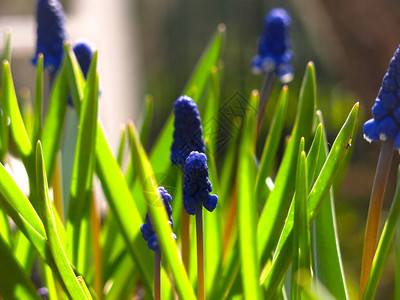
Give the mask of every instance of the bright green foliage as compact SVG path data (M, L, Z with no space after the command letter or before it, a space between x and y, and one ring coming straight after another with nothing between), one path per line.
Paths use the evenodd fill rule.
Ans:
M87 81L83 76L73 52L66 43L64 61L51 87L48 111L43 115L43 57L38 60L32 122L24 122L19 108L9 62L11 55L7 45L4 56L8 61L3 61L0 101L0 265L8 270L0 275L0 298L36 299L38 295L30 279L31 268L36 257L41 267L43 283L49 288L50 298L95 299L126 299L143 294L144 299L153 299L153 252L148 249L140 231L145 215L149 211L162 253L161 282L162 299L196 299L197 282L195 232L191 235L190 264L188 272L181 262L180 233L182 205L182 180L178 168L170 166L170 149L173 138L173 118L170 114L153 147L147 151L152 118L152 97L147 97L139 135L132 121L122 130L118 153L114 156L98 117L99 75L96 69L98 52L94 54ZM313 63L307 65L297 103L290 103L289 87L283 86L280 94L267 108L272 117L265 141L258 136L256 124L259 97L256 91L241 103L233 103L243 109L233 117L225 113L221 96L233 91L220 91L224 77L220 63L225 39L225 27L220 25L202 55L181 95L192 96L199 106L203 123L210 180L219 199L217 207L212 213L204 212L205 286L207 299L268 299L285 295L293 299L348 299L337 233L332 184L338 184L346 168L357 121L358 103L354 106L329 151L321 112L317 112L316 77ZM75 107L68 110L80 121L68 199L63 199L67 210L65 220L55 201L56 182L61 182L57 158L60 154L69 95ZM378 250L364 297L373 297L391 241L399 213L397 192ZM22 161L29 178L29 196L17 185L5 164L10 152ZM157 187L162 184L172 195L174 231L179 236L175 242ZM93 197L93 179L98 177L109 208L98 217ZM286 112L290 106L298 106L294 124L288 124ZM8 216L15 222L16 232L11 231ZM124 162L125 149L129 146L129 163ZM287 287L284 283L285 276L292 281ZM288 131L291 136L285 145L285 135ZM278 149L284 149L281 158Z

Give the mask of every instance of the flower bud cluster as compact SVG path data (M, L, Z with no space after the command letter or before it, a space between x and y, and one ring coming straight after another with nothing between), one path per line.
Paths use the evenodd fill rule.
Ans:
M274 8L265 16L264 23L264 31L258 41L258 55L255 56L252 61L252 67L254 74L263 73L274 72L282 83L290 82L293 78L293 68L291 64L293 57L293 52L290 45L289 30L291 23L291 18L288 12L282 8Z
M368 142L381 140L383 141L387 139L394 139L394 149L400 149L400 45L390 62L388 70L383 79L382 84L372 109L373 118L365 122L363 129L364 133L364 137Z
M190 153L186 161L184 176L183 203L187 214L196 215L196 206L201 203L208 211L212 212L215 208L217 204L218 198L216 195L209 195L212 190L212 186L209 180L209 176L207 162L207 158L205 154L194 151Z

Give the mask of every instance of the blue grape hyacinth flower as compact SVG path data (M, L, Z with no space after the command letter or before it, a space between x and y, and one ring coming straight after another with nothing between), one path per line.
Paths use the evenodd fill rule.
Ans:
M279 80L283 83L289 83L293 78L293 68L291 62L293 58L293 52L290 44L289 31L291 23L291 18L288 12L282 8L274 8L265 16L264 23L264 31L258 41L258 55L255 56L252 61L252 66L253 72L257 74L264 73L274 72Z
M365 122L363 127L364 137L368 142L390 139L394 139L394 148L400 151L400 44L395 52L393 58L391 59L387 73L383 77L382 85L372 108L372 112L373 118Z
M211 212L215 209L219 197L213 194L209 195L212 190L212 186L209 180L209 176L207 162L207 158L205 154L194 151L190 153L186 161L184 176L183 201L186 212L191 215L196 215L196 206L201 203L207 210Z
M147 213L145 219L146 224L142 224L140 228L142 233L143 238L147 241L147 244L150 249L156 252L159 251L159 242L150 218L149 213ZM171 205L169 204L172 200L171 196L164 187L159 187L158 190L160 194L168 216L170 226L173 228L172 209ZM176 235L174 233L172 238L176 239Z
M39 53L44 54L44 67L48 69L52 74L56 73L60 66L63 58L63 44L67 37L65 26L65 14L63 8L58 0L38 0L36 17L37 23L37 40L35 56L32 58L32 62L35 66L37 62L37 57Z
M171 148L171 163L174 165L178 165L183 171L186 163L186 159L192 151L197 151L205 154L205 145L203 137L203 132L200 115L196 104L189 96L181 96L176 101L174 105L174 112L175 118L174 125L173 142Z

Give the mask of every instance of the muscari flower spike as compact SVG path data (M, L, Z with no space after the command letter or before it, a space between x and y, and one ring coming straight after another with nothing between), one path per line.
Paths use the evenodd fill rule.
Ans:
M143 238L147 241L147 244L150 249L156 252L159 251L159 242L150 218L149 213L147 213L145 219L146 224L142 224L140 228L142 233ZM171 196L164 187L159 187L158 190L160 194L164 204L165 208L166 209L169 221L168 222L170 225L173 229L172 208L169 202L173 201ZM172 237L176 240L176 235L172 233Z
M173 135L173 142L171 148L171 162L173 165L177 165L183 170L185 169L186 159L191 152L194 151L205 153L205 145L204 141L200 115L196 104L189 96L181 96L176 101L174 105L174 110L175 118L174 125L175 129Z
M389 64L388 72L383 77L382 85L378 93L375 103L372 108L372 112L373 118L365 122L363 127L364 137L368 142L390 139L394 139L394 148L400 150L400 44Z
M37 63L37 58L40 53L44 55L44 67L48 69L51 73L55 73L57 71L61 64L63 56L63 42L68 38L65 29L65 14L63 8L58 0L38 0L36 17L37 21L37 43L35 56L31 60L35 66Z
M264 17L264 31L258 41L258 55L255 56L252 61L252 69L255 74L274 72L278 78L283 83L289 83L293 78L293 68L291 62L293 58L293 52L290 46L289 31L291 23L291 18L288 12L282 8L274 8Z
M212 190L212 186L209 180L209 176L207 162L207 158L205 154L194 151L189 154L189 155L186 161L184 176L183 201L184 207L187 213L191 215L196 215L196 207L200 202L207 210L211 212L215 209L219 197L213 194L209 195Z

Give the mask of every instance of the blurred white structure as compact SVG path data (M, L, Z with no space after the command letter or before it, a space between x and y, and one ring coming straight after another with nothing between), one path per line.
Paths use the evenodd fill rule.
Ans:
M125 123L129 119L134 119L139 116L138 109L140 98L140 70L137 45L137 34L135 30L135 17L133 13L132 1L126 0L116 0L112 1L100 0L71 0L70 9L67 15L67 31L72 42L82 38L86 38L94 43L99 50L99 58L98 65L100 85L102 92L99 104L99 115L113 150L116 150L118 143L121 123ZM29 61L35 50L36 36L36 26L34 12L30 15L2 16L0 20L0 30L4 32L7 27L12 29L12 57L25 57ZM3 43L0 43L1 48Z

